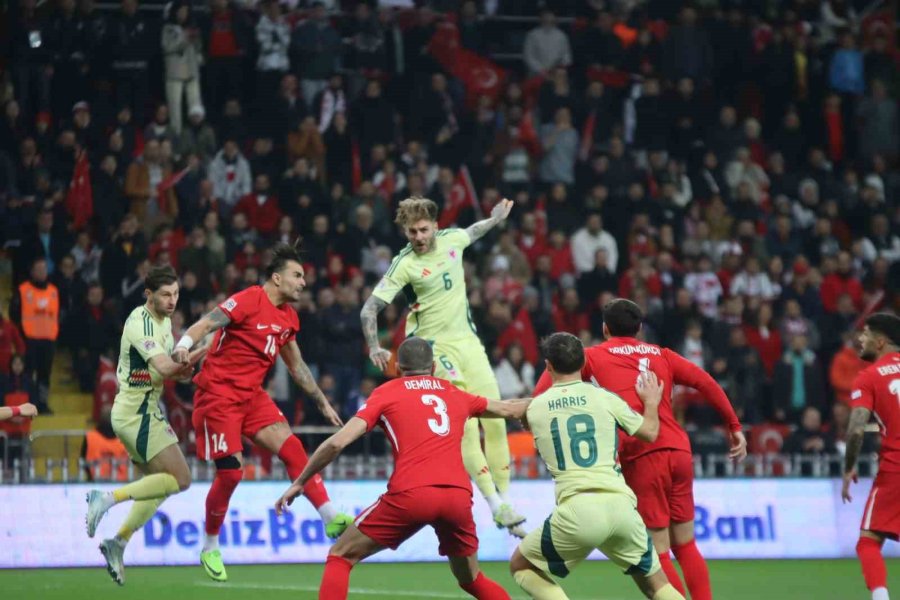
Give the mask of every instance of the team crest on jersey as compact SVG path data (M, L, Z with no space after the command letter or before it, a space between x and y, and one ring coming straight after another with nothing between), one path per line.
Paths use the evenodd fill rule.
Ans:
M431 271L429 269L425 268L422 269L421 276L422 278L426 277L431 274Z
M448 253L449 258L452 260L456 260L457 256L457 252L456 249L450 249Z
M271 326L272 330L276 332L280 332L282 329L281 325L273 324Z
M223 308L229 311L232 311L237 305L237 301L233 298L228 298L222 305Z

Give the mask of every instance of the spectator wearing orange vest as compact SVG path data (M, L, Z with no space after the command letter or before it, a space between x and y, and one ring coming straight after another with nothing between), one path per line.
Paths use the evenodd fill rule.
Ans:
M26 366L35 379L38 386L38 392L35 403L42 413L51 414L47 402L49 394L50 375L55 351L55 344L59 331L59 311L60 307L58 290L48 279L48 267L46 259L38 258L32 263L29 280L21 284L11 303L10 314L13 320L19 324L25 339L26 349Z
M855 339L858 333L852 329L843 334L844 343L842 349L836 353L831 363L829 371L829 381L834 392L835 400L849 405L853 382L857 374L868 365L859 357L855 347Z
M128 470L129 456L126 449L122 443L116 436L111 423L112 406L103 406L94 429L86 432L81 450L81 457L85 461L84 468L88 481L103 480L128 481Z

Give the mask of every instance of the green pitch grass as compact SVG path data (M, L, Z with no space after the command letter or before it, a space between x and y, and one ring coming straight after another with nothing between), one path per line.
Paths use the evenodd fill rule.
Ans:
M274 565L232 566L228 568L229 583L217 584L208 579L199 565L194 567L129 568L126 572L126 587L120 588L111 581L104 569L0 570L0 598L11 600L262 600L304 600L316 598L323 565ZM710 561L710 568L715 598L719 600L862 600L868 598L857 563L850 560L824 560L820 561ZM351 576L350 599L371 600L429 598L465 599L470 598L457 587L445 563L395 564L371 563L358 566ZM629 577L624 576L609 563L591 562L582 565L563 582L571 600L628 600L641 598ZM510 577L505 563L485 563L484 570L508 590L514 599L527 599ZM889 587L900 591L900 560L888 560Z

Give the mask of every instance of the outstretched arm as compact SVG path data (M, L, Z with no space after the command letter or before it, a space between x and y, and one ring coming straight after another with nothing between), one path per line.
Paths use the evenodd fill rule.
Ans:
M12 407L8 407L4 406L0 407L0 421L6 420L18 416L33 418L38 414L37 408L32 403L26 403Z
M390 359L391 355L390 351L380 347L378 336L377 316L379 312L385 308L388 303L371 294L362 307L360 315L364 337L368 346L370 359L380 370L384 371Z
M484 418L523 419L532 399L526 397L525 399L497 400L488 400L487 408L479 417Z
M317 406L320 411L332 425L341 426L343 422L333 408L325 395L318 386L308 366L303 359L298 344L294 339L282 347L280 354L285 363L292 378L301 390L316 402Z
M189 352L196 342L200 341L210 333L227 326L231 320L220 307L216 307L210 312L195 323L187 330L177 344L172 357L174 361L183 364L187 364L190 359Z
M302 493L304 485L314 476L320 472L338 456L344 448L365 434L368 424L361 418L353 417L343 428L329 438L319 446L310 458L308 463L299 476L284 493L275 504L275 511L280 515L285 511L286 507L292 504L294 499Z
M847 432L842 491L842 500L847 503L853 500L849 492L850 484L858 480L856 466L861 451L865 429L871 415L871 411L863 407L855 407L851 412Z
M490 217L477 222L469 226L465 230L469 237L471 244L485 235L491 229L501 222L506 220L513 206L513 202L507 199L503 199L492 209Z

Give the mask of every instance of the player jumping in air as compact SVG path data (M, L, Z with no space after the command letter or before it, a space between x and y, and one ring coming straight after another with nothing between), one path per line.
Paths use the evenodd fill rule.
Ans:
M873 600L889 600L886 566L881 550L886 538L897 542L900 532L900 317L884 313L868 316L859 340L861 359L874 363L858 374L852 386L851 401L852 408L848 427L842 493L843 502L851 502L850 484L857 481L856 465L862 446L865 426L873 414L880 430L882 441L879 456L879 468L866 503L860 527L860 535L856 548L866 585Z
M376 426L382 427L392 446L395 464L386 492L372 505L361 513L329 551L319 593L319 600L343 600L347 598L350 572L356 563L386 548L394 549L425 526L432 525L438 538L440 554L448 557L451 569L463 590L480 600L506 600L510 598L503 588L480 572L477 560L478 539L472 514L472 487L464 467L460 449L465 425L470 417L522 418L529 402L490 400L461 391L451 383L432 375L436 366L431 344L420 337L409 337L398 349L398 366L402 376L378 387L347 425L317 448L303 472L276 503L275 508L280 515L305 488L306 482L336 458L345 447Z
M493 208L490 218L479 221L467 228L437 230L437 205L429 199L409 198L399 204L395 221L403 228L409 243L393 260L388 270L361 309L362 326L373 363L384 370L392 354L379 346L377 331L377 315L403 290L410 307L405 334L419 336L432 344L436 361L435 375L452 383L465 391L492 399L500 399L500 394L491 366L470 316L462 260L464 249L507 218L513 203L504 199ZM496 525L519 537L525 536L521 525L526 519L514 510L507 496L510 479L510 456L505 424L502 420L492 419L481 421L474 419L466 424L462 450L465 467L490 506ZM479 423L484 430L484 451L482 451Z
M584 350L580 339L568 333L555 333L543 342L542 349L552 386L531 402L526 415L538 451L548 466L555 483L556 507L540 528L531 531L512 555L510 566L514 579L535 600L568 600L565 592L550 576L564 577L595 549L599 549L633 578L646 597L655 600L685 600L667 580L646 528L636 509L637 499L622 476L618 461L618 429L647 443L655 441L660 430L658 410L664 389L653 372L644 372L632 385L643 404L643 417L615 394L582 381L581 372L584 365Z
M179 290L177 275L171 267L157 267L150 270L145 280L146 303L132 311L124 325L117 368L118 392L114 400L111 417L114 432L124 445L137 468L144 474L142 478L112 492L90 491L87 496L88 506L86 521L88 537L93 537L101 519L112 506L127 500L134 500L130 511L115 537L103 540L100 549L106 561L109 574L118 585L124 585L124 550L132 535L152 517L161 503L170 495L186 490L191 482L191 475L175 434L160 410L159 403L165 379L189 379L194 365L206 353L202 348L187 356L186 364L179 364L170 358L174 343L170 318L177 305Z
M267 269L267 281L261 286L253 286L232 296L189 328L177 345L174 356L177 362L186 361L192 344L217 330L205 362L194 380L197 386L192 420L195 432L198 458L215 461L216 475L206 499L205 540L201 554L201 562L209 576L216 581L226 581L227 576L218 544L219 533L227 511L230 498L242 477L242 434L277 456L284 462L292 479L297 477L307 463L307 455L299 439L294 436L284 416L261 386L266 374L280 353L295 383L314 401L327 420L337 426L342 422L319 387L303 359L295 337L299 329L298 315L288 303L297 301L305 285L304 272L296 248L282 243L273 249L271 262ZM349 515L338 513L330 501L322 479L317 476L308 482L304 493L319 513L329 537L337 538L353 519Z
M583 379L622 397L633 409L640 410L641 403L633 386L641 373L652 371L663 382L665 389L659 412L660 432L655 442L649 443L625 435L619 455L626 483L638 497L638 510L652 537L663 569L669 581L684 596L684 588L669 555L670 547L679 563L692 600L711 600L712 594L707 566L695 543L694 530L693 465L689 437L676 421L672 408L671 391L676 384L696 388L722 417L731 432L730 458L741 461L746 455L746 440L741 430L741 425L725 393L710 375L673 351L637 339L644 316L636 304L626 299L614 299L603 308L603 331L606 341L585 351L586 361L581 373ZM535 395L548 389L552 383L546 371L536 386Z

